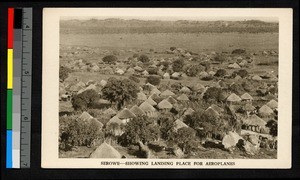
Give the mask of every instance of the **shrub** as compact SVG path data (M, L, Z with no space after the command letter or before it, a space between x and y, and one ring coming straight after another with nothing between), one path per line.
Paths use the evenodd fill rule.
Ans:
M215 87L212 87L208 88L204 94L203 99L207 101L215 101L220 102L224 100L224 96L223 91L219 88Z
M214 76L219 77L224 77L227 73L225 69L218 69Z
M170 47L170 50L173 51L177 48L175 47Z
M278 125L277 121L273 120L269 120L266 125L266 127L270 128L270 133L269 134L273 136L277 136L278 132Z
M222 63L226 61L226 57L221 55L222 54L218 54L214 57L214 61L216 61Z
M232 51L232 54L242 54L246 53L246 50L244 49L236 49Z
M70 117L66 116L60 118L59 144L59 148L66 151L71 150L73 147L78 146L93 146L96 141L103 141L104 137L104 135L100 129L101 128L97 122L93 121L87 122L80 119L75 119L74 115Z
M60 66L59 73L59 80L60 78L63 82L67 77L68 79L69 74L71 71L72 70L64 66Z
M193 77L197 76L198 72L200 72L201 71L199 67L199 66L194 65L190 65L186 70L185 72L188 76Z
M208 81L213 80L213 76L205 76L204 78L203 76L201 80Z
M158 68L153 67L149 67L151 68L147 68L149 69L147 70L150 75L153 75L158 73Z
M147 82L149 82L151 84L156 86L160 84L161 80L161 77L160 76L156 76L152 75L147 77Z
M182 59L177 59L179 60L175 60L172 65L173 71L178 72L182 71L184 64L184 60Z
M114 64L118 59L116 56L112 55L108 55L108 56L103 57L102 61L107 64Z
M137 77L133 75L129 76L129 79L135 82L135 83L139 83L140 81L141 80Z
M144 63L146 63L150 62L150 61L149 57L145 55L142 55L138 57L138 60Z
M75 110L86 110L88 108L92 107L93 103L97 101L99 98L99 96L95 90L91 89L89 89L79 94L74 96L72 99L72 105Z
M138 58L139 56L139 54L135 53L134 55L133 53L133 58Z
M234 76L238 75L243 78L247 77L248 75L248 71L244 69L239 70L234 72L233 73Z

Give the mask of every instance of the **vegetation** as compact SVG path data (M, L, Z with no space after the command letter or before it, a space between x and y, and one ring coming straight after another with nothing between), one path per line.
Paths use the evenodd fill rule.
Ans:
M87 110L87 108L91 108L95 102L99 99L99 95L98 94L95 90L91 89L90 89L78 94L73 96L72 101L72 105L75 110Z
M179 60L175 60L172 65L173 71L178 72L182 71L184 64L184 60L182 59L177 59Z
M156 86L160 84L161 80L161 77L160 76L156 76L152 75L147 77L147 82L149 82L151 84Z
M144 55L140 55L138 58L138 60L144 63L148 63L150 60L148 56L143 54Z
M93 146L96 142L97 141L103 142L104 135L100 129L101 128L98 123L94 121L86 122L74 116L64 116L60 118L60 129L59 134L60 132L59 138L60 144L59 148L65 151L70 150L74 147L79 146Z
M109 64L113 64L119 59L114 55L110 55L103 57L102 60L104 63Z
M110 78L109 80L108 78L108 83L106 85L102 90L103 97L108 100L117 104L117 108L120 109L124 106L125 103L131 101L137 97L138 89L137 84L132 81L128 79L119 80L115 78Z
M64 66L60 66L59 73L59 79L61 79L63 81L68 78L69 74L71 71L72 70Z

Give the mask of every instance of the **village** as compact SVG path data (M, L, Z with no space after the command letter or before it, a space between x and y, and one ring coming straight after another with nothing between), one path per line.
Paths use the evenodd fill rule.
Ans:
M127 158L174 159L178 158L197 159L272 159L277 157L278 95L278 50L274 47L274 43L269 47L264 43L256 47L253 43L263 34L246 34L257 39L248 42L250 48L239 48L240 43L235 41L222 41L223 45L213 50L214 46L207 44L207 48L198 49L194 46L189 50L187 42L184 47L168 46L164 43L164 48L158 47L146 48L156 42L150 42L143 47L139 48L130 37L136 36L142 38L146 36L161 37L175 37L174 34L112 34L111 45L125 45L124 48L118 47L98 47L96 39L93 46L67 44L65 40L83 44L88 41L81 39L68 39L68 36L83 38L81 34L71 34L67 31L63 32L64 44L60 44L59 107L59 158ZM236 38L231 34L203 34L211 39L215 36ZM197 34L188 35L182 35L186 38L192 37L199 38ZM276 37L276 34L265 34L265 37ZM136 44L145 44L142 40L136 39ZM127 47L131 42L135 47ZM90 37L99 38L95 34ZM104 34L103 38L110 37Z

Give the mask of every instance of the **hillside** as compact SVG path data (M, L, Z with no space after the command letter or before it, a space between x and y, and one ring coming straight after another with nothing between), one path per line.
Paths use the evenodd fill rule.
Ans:
M84 33L95 34L108 34L131 33L226 33L230 32L247 33L278 33L279 24L275 22L267 22L256 20L234 21L189 21L185 20L171 21L143 20L131 19L132 20L114 19L106 19L102 20L98 19L91 19L89 20L61 20L60 27L61 33L66 34L80 34Z

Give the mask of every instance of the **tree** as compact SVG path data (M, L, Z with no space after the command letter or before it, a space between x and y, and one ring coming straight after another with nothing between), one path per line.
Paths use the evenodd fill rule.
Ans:
M101 129L100 124L94 121L90 121L86 122L81 120L74 116L64 116L59 119L60 123L59 138L59 148L66 151L72 149L72 147L77 146L93 146L96 141L103 141L104 139L104 135L100 129Z
M143 54L144 55L140 55L138 58L138 60L144 63L146 63L150 62L150 61L149 57Z
M64 66L60 66L59 73L59 80L60 78L63 82L67 77L68 79L69 74L71 71L72 70Z
M266 127L270 128L270 133L269 134L273 136L277 136L278 134L278 125L277 121L273 120L271 120L267 122Z
M136 83L131 80L128 79L118 80L115 78L109 78L108 81L107 85L102 89L102 93L104 98L112 102L113 102L117 103L117 107L119 110L123 107L125 103L137 98L137 94L139 91L137 86Z
M208 102L213 101L220 102L224 100L226 98L224 97L225 95L222 90L222 89L215 87L211 87L207 89L204 94L203 99L207 101Z
M196 131L193 129L189 127L185 127L178 129L178 130L175 134L174 139L175 143L180 147L185 154L187 154L193 151L197 150L197 141L195 139Z
M214 76L219 77L224 77L227 73L225 69L218 69Z
M195 111L193 114L186 116L184 122L192 128L197 130L197 133L199 137L203 138L210 137L214 134L221 134L227 131L227 125L221 118L205 112L206 111Z
M175 60L172 65L173 71L178 72L182 71L184 64L184 60L182 59L177 59L179 60Z
M107 64L114 64L118 59L116 56L112 55L108 55L104 57L103 57L102 61Z
M167 116L161 116L158 121L158 122L160 126L161 137L166 140L168 140L172 139L172 135L174 134L175 122L173 118L170 118L170 115L165 115Z
M150 75L152 76L148 76L147 78L147 82L149 82L151 84L156 86L160 84L161 80L160 76Z
M131 144L136 145L140 144L138 143L146 144L151 141L153 141L159 138L159 129L156 124L155 126L150 119L145 116L137 116L128 122L125 126L125 130L124 134L120 137L120 140L121 144L126 145L126 146Z
M93 89L90 89L76 95L72 98L72 105L75 110L86 110L88 108L92 107L92 106L99 98L99 96L97 92Z

